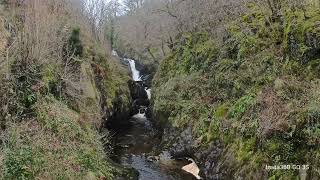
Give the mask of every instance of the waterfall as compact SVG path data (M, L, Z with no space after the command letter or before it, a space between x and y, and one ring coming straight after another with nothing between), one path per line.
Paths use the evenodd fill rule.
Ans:
M140 72L136 69L135 60L130 59L126 58L124 59L129 62L130 68L132 73L132 77L134 81L142 81L142 76L140 76ZM137 117L144 118L142 117L146 118L146 114L145 114L147 107L146 108L142 107L143 111L142 113L140 109L139 112L136 116ZM144 88L146 89L144 89L147 94L148 99L150 100L151 98L151 89L147 87Z
M142 81L140 74L140 72L136 69L135 62L134 60L130 59L124 59L127 60L129 62L132 74L132 77L134 81Z
M125 58L123 59L129 62L129 63L132 74L132 77L134 81L142 81L142 76L140 76L140 72L136 69L135 60L127 58ZM145 90L147 94L149 101L151 98L151 89L147 87L146 86ZM119 57L117 52L114 50L112 50L112 55L118 57ZM147 78L149 76L148 74Z

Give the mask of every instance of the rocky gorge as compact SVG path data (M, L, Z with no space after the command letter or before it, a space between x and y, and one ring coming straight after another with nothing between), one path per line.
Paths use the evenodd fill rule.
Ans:
M162 148L160 144L162 137L162 132L157 123L153 120L152 109L150 108L151 94L151 88L147 83L148 74L144 74L136 69L136 61L131 59L125 58L121 59L114 51L113 55L129 67L133 79L128 81L128 86L130 90L131 98L131 108L130 112L131 118L123 119L112 119L116 117L110 117L107 126L108 130L115 133L114 139L114 150L112 158L114 161L132 169L128 175L124 175L122 178L145 180L151 179L162 180L164 179L181 180L195 179L195 176L182 169L186 165L190 164L185 157L175 158L169 152ZM144 65L138 65L141 67Z

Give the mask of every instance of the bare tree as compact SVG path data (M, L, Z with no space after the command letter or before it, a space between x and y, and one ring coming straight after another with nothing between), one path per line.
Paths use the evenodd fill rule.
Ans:
M84 5L86 12L88 16L88 20L90 24L92 33L93 33L96 38L96 39L100 39L99 34L101 34L102 29L104 24L105 19L107 10L108 9L108 5L107 1L103 0L86 0L85 2L84 0Z
M224 35L225 29L225 24L241 14L245 8L245 3L250 0L231 0L227 1L223 0L201 0L197 1L191 0L157 0L159 1L146 0L142 2L141 6L133 6L135 1L133 0L128 0L126 8L130 11L123 16L119 17L116 30L119 34L122 45L127 52L136 52L133 54L144 55L148 55L149 58L155 61L162 58L170 49L174 47L174 43L176 36L184 32L204 31L208 32L221 41Z
M125 10L124 8L124 11L128 14L134 14L137 10L138 9L142 8L142 6L144 2L144 0L124 0L123 2Z

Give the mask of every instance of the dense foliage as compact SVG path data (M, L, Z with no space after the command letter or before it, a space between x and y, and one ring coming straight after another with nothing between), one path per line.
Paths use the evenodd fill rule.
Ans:
M262 177L274 179L291 179L301 176L303 172L291 169L286 171L272 170L266 170L264 165L277 165L286 164L311 165L307 172L309 178L318 178L319 158L319 104L320 100L319 91L320 83L319 70L320 66L319 55L319 34L318 29L319 17L319 8L306 5L300 9L283 2L276 16L258 4L249 3L247 12L240 18L228 24L227 33L224 44L220 46L216 43L215 37L205 33L185 33L177 38L172 53L162 61L154 80L154 113L165 124L170 124L181 129L192 126L193 136L201 142L200 147L195 146L194 148L203 149L218 140L223 143L224 153L220 156L217 167L221 166L236 177L246 177L250 179L258 179Z

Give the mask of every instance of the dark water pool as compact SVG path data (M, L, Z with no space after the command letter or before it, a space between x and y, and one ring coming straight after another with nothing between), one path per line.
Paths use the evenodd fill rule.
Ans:
M159 141L156 137L157 132L153 127L151 123L147 119L144 114L139 114L132 117L131 122L131 127L121 132L118 132L115 138L117 143L115 149L115 155L114 159L119 163L123 165L131 167L135 169L139 172L139 180L195 180L194 176L180 169L189 162L185 161L171 160L169 153L164 152L156 156L152 156L152 153L157 144L158 145Z

